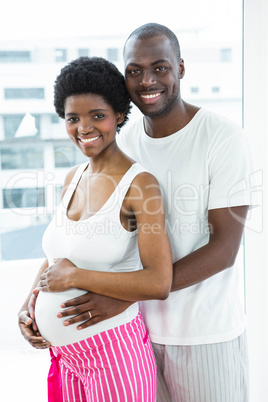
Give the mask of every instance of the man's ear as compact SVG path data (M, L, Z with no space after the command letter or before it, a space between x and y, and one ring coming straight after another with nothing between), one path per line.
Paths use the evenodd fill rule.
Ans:
M180 76L179 76L181 80L184 76L185 74L185 72L184 59L180 58L179 67Z

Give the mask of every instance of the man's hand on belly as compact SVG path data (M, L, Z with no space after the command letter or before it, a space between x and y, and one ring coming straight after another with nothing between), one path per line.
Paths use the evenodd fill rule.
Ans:
M119 314L126 310L134 302L124 301L120 300L111 298L90 292L86 292L88 293L73 299L66 301L61 307L65 309L57 314L58 318L65 317L74 316L64 321L65 326L71 325L76 323L80 323L77 329L83 329Z

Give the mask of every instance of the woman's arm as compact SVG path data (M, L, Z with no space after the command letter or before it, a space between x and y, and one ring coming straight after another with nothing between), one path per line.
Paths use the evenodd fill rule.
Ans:
M54 265L50 266L42 276L39 285L40 290L47 291L62 291L74 287L83 289L106 296L119 299L133 301L152 299L164 299L168 297L170 290L172 278L172 261L170 245L165 226L164 206L158 182L153 176L148 173L142 173L135 178L128 193L125 208L134 213L136 219L138 230L138 239L139 251L143 269L138 271L121 273L111 273L85 270L77 268L67 259L56 259Z
M33 346L37 348L45 348L50 346L40 334L36 325L34 311L35 307L36 299L38 295L38 290L36 290L37 285L40 281L40 277L48 266L48 261L45 259L38 272L32 287L29 293L18 314L18 322L20 330L25 339ZM77 168L77 165L68 172L68 173L65 179L61 196L61 200L62 199L68 187Z
M30 343L33 347L41 349L49 347L51 345L40 335L34 319L34 308L36 299L36 295L33 295L33 291L36 287L39 281L42 274L48 266L47 258L41 266L30 291L18 314L18 322L20 330L25 339Z

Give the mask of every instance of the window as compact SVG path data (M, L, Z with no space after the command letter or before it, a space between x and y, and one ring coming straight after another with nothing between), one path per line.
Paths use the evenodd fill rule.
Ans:
M55 49L54 56L55 54L55 62L66 62L67 58L67 50L65 49Z
M0 150L1 160L1 169L5 170L24 169L40 169L44 167L43 154L43 148L42 144L34 145L29 145L18 143L12 146L3 148Z
M188 94L190 103L202 94L202 99L198 99L198 104L226 115L234 110L239 120L241 107L240 99L232 100L232 91L228 92L236 84L241 85L241 81L237 76L235 67L225 82L222 70L217 66L221 63L224 68L243 59L229 43L238 43L240 52L242 48L242 5L246 7L245 19L246 81L248 86L246 92L248 105L245 111L246 120L251 120L246 132L253 136L252 142L264 157L267 150L266 128L262 125L266 119L265 110L267 102L263 101L267 92L267 34L267 2L263 0L238 0L225 2L209 0L205 3L191 0L186 2L179 15L170 14L171 1L167 2L166 7L160 10L150 0L143 3L144 12L133 16L134 28L144 24L144 13L152 16L151 20L163 19L165 25L175 29L180 40L186 67L186 74L182 82L182 95L185 101ZM34 402L38 393L39 402L46 402L46 377L49 365L47 354L31 348L20 336L16 323L5 325L11 315L15 317L20 301L25 299L25 292L32 282L39 262L34 261L16 261L20 245L13 227L20 225L25 230L29 222L16 215L14 220L6 208L0 211L0 227L1 239L6 235L5 228L11 232L7 243L2 241L1 280L2 278L1 294L4 300L10 300L8 307L3 312L3 326L0 356L7 373L3 380L0 395L1 400L20 400L20 387L14 387L8 372L12 366L11 361L16 361L17 369L21 374L17 380L23 385L28 378L32 378L32 391L27 397L30 402ZM250 401L267 402L268 384L266 380L267 344L267 325L261 318L267 315L267 275L264 268L267 264L267 230L255 236L256 250L246 250L248 286L247 294L249 317L249 344L251 351L251 382ZM88 13L84 13L78 18L74 19L69 7L61 7L61 19L56 20L55 29L58 33L53 40L52 48L41 56L46 70L46 57L53 57L53 61L67 63L68 51L60 48L72 46L76 35L80 37L86 32L85 39L91 41L89 35L96 34L96 52L101 48L101 55L113 61L120 60L122 53L122 43L119 35L126 37L132 30L129 23L124 25L124 9L117 8L117 20L120 24L111 19L95 25L87 26ZM45 161L45 172L51 165L60 167L76 161L73 153L62 144L50 144L55 137L51 136L52 141L42 141L43 149L51 145L51 151ZM1 50L0 55L1 66L7 68L4 63L13 62L12 67L21 81L13 86L32 86L24 81L19 62L30 63L32 55L28 52L8 52ZM21 146L21 164L26 155L26 151L21 142L14 150L15 141L7 141L7 145L16 153L2 155L2 166L13 165ZM40 11L33 9L31 13L24 13L24 18L20 20L29 30L31 19L38 22ZM24 114L25 107L14 109L11 102L4 99L2 113ZM104 36L104 28L112 38L118 33L118 43L111 44L109 37L104 45L97 46L98 37ZM37 235L27 232L24 237L33 250ZM200 74L200 64L212 63L205 72L205 76ZM197 43L190 56L185 57L188 44L190 50L195 38ZM195 86L194 82L204 85L199 92L192 92L190 88ZM36 30L31 33L34 46L39 47ZM0 71L0 87L9 86ZM256 60L258 60L257 82L251 83L256 69ZM6 251L6 243L12 245L13 249L7 258ZM2 184L5 176L14 172L2 171L0 180ZM52 19L47 26L52 28L48 34L51 39L54 26ZM73 58L86 55L77 50L72 53ZM38 144L31 144L36 153L35 159L42 158L35 148ZM12 7L20 7L21 1L14 1ZM64 169L55 169L55 174L61 175ZM258 266L259 274L252 270L252 266ZM37 253L27 256L31 258L40 257ZM61 33L60 21L64 21L64 28ZM31 47L21 41L20 47ZM267 164L264 163L264 177L267 172ZM14 17L4 14L9 22ZM108 48L118 47L113 54ZM16 296L10 297L11 286ZM49 131L50 116L45 127ZM53 130L58 130L55 117L54 125ZM51 114L52 110L48 109L41 112ZM57 37L60 32L63 36L59 42ZM50 13L57 14L52 6ZM8 32L3 38L9 40ZM256 119L254 108L259 113ZM40 75L40 69L33 77ZM59 50L56 58L55 47ZM206 43L210 45L206 52ZM34 161L31 155L29 163ZM3 201L3 189L0 200ZM8 102L10 109L5 109ZM47 169L46 162L51 163ZM73 19L68 23L69 16ZM224 82L224 92L221 86ZM259 127L256 131L256 121ZM60 186L56 192L60 193ZM108 1L105 6L111 5Z
M31 55L30 51L0 51L0 63L24 63L31 62Z
M60 202L61 197L62 193L63 186L61 185L57 185L57 187L56 185L54 189L55 191L54 195L55 199L55 206L57 206Z
M14 188L10 189L3 189L3 208L26 208L41 207L45 206L45 193L44 188Z
M4 129L4 133L5 139L10 139L15 138L16 133L25 115L20 114L16 115L4 115L3 117ZM37 134L33 137L37 138L40 137L40 115L32 115L35 119L35 126L37 130Z
M107 57L109 61L114 62L119 60L119 56L118 55L119 53L117 48L108 48L107 51Z
M231 62L232 60L232 49L228 48L224 49L220 49L220 61L223 62Z
M190 89L191 93L198 93L199 92L199 88L197 87L191 87Z
M85 57L83 56L88 57L89 55L89 49L85 48L82 49L81 47L79 50L78 48L78 57Z
M29 259L44 258L44 253L42 249L42 240L43 234L47 226L47 223L40 223L36 222L34 225L4 233L0 235L0 238L2 246L2 256L5 261L14 260L14 255L17 260L28 260L27 262L29 263ZM14 251L14 241L16 243L16 247ZM29 242L29 238L32 240Z
M52 124L58 124L59 122L59 116L56 114L52 114L50 119Z
M77 147L73 146L65 145L67 146L55 146L54 149L55 167L57 168L70 167L75 165L81 163L85 162L87 160L86 158Z
M4 95L5 99L44 99L45 95L45 93L44 88L5 88L4 91Z
M220 87L216 86L211 88L212 93L219 93L220 91Z

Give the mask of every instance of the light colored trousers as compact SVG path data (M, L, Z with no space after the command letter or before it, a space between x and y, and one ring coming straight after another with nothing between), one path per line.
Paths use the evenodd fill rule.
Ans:
M147 402L156 402L156 367L155 360L150 341L140 313L137 317L129 323L101 333L85 340L70 345L59 347L53 347L54 354L61 354L59 362L61 370L63 397L63 402Z
M243 335L231 341L222 343L191 346L170 346L153 344L153 348L157 364L157 402L248 402L248 365L247 342L246 332Z

